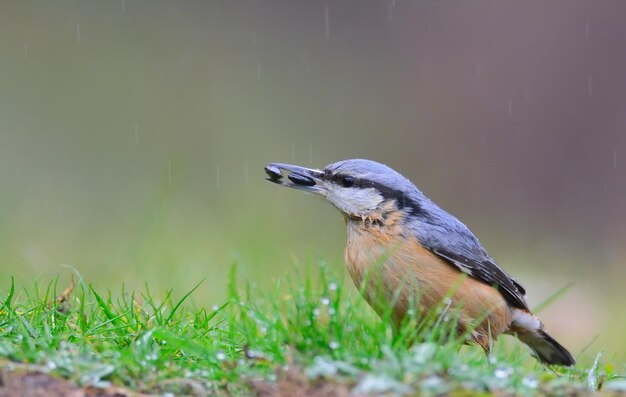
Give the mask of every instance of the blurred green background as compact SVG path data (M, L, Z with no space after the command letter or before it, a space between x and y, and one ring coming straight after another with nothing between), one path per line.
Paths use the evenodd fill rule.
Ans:
M320 167L341 159L363 157L387 163L413 180L427 195L468 224L499 263L527 286L532 306L572 282L567 294L543 312L543 319L551 333L576 353L593 340L589 355L603 348L617 362L625 362L626 301L626 53L626 5L622 0L598 2L389 1L161 1L149 0L87 1L0 1L0 289L6 291L12 274L20 286L47 282L58 274L66 284L75 268L99 288L120 291L121 285L139 289L147 282L156 295L172 288L181 295L206 276L207 280L194 295L197 303L209 305L222 301L230 265L237 262L240 278L264 287L309 263L325 260L345 277L342 260L346 226L333 208L318 198L279 188L264 181L263 165L274 160Z

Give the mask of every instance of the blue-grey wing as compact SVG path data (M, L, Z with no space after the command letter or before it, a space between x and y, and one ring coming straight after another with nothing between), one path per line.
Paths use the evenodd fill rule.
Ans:
M525 310L529 310L525 297L526 292L523 286L506 272L500 268L482 246L479 241L464 224L441 209L437 208L441 213L434 219L429 217L413 223L411 227L417 238L423 246L459 270L480 281L495 287L511 305Z

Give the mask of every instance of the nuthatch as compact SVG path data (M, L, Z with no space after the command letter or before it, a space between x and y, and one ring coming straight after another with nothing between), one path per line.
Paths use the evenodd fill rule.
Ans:
M269 181L280 185L318 194L324 197L342 213L347 225L348 236L345 257L348 270L357 288L363 288L365 299L379 315L393 302L392 320L399 325L412 304L412 294L418 294L417 307L422 314L434 309L445 299L452 306L458 309L458 332L469 332L471 340L490 353L492 341L502 334L512 334L528 345L542 363L571 366L576 362L571 354L545 331L542 322L531 313L525 298L525 289L520 283L499 267L474 235L464 224L431 201L408 179L387 166L370 160L352 159L331 164L321 170L280 163L269 163L265 168Z

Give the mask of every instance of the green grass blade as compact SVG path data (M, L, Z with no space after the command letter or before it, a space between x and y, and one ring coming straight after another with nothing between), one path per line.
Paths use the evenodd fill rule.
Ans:
M119 325L119 322L122 321L123 315L114 313L109 307L109 306L95 290L90 284L90 289L93 295L96 300L98 305L106 317L109 321L115 323L113 324Z
M8 295L3 303L6 309L10 311L11 309L11 301L14 295L15 287L14 282L14 278L15 277L11 276L11 284Z
M204 277L199 283L195 285L192 289L183 296L173 308L171 312L163 324L163 326L166 326L173 317L183 302L205 281Z

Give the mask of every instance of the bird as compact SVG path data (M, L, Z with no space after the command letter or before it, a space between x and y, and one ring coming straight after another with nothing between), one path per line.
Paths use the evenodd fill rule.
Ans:
M467 333L469 342L477 344L489 355L494 341L502 334L514 335L528 346L541 363L548 365L572 366L576 361L569 351L548 334L539 318L532 314L527 302L525 288L497 264L466 225L425 196L410 180L386 165L367 159L349 159L330 164L322 169L317 169L282 163L270 163L265 166L267 180L276 184L322 196L341 212L347 226L347 242L344 257L348 272L370 306L380 315L392 305L391 318L395 324L400 324L411 307L413 294L418 295L417 304L420 313L429 313L445 301L449 307L458 308L457 325L459 333Z

